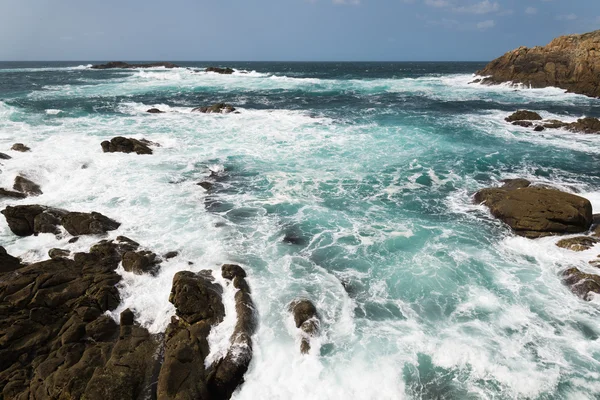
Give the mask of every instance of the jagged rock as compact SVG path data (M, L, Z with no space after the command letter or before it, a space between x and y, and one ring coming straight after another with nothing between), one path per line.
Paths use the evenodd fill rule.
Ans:
M116 137L108 141L104 141L100 144L104 152L118 152L129 153L134 152L138 154L146 155L153 154L153 152L149 145L153 144L153 143L143 139L139 140L131 138L120 137Z
M519 126L527 128L533 126L533 124L531 121L520 120L512 122L512 125Z
M210 106L199 107L192 109L192 112L211 113L221 113L225 114L230 113L236 110L233 106L228 104L222 103L217 103Z
M14 143L10 150L22 152L26 152L30 151L30 148L27 146L21 143Z
M212 72L220 74L233 74L234 72L235 71L231 68L227 67L223 68L217 67L208 67L204 70L207 72Z
M598 243L600 243L600 239L589 236L578 236L578 237L563 239L557 242L556 245L559 247L567 249L574 251L584 251L589 249L593 247Z
M288 307L289 311L293 314L296 327L302 330L303 334L301 342L301 354L307 354L310 350L310 338L315 336L318 334L320 323L316 308L310 300L303 299L293 301Z
M179 254L179 252L175 251L172 251L165 253L163 256L164 259L167 260L177 257Z
M524 110L519 110L504 119L508 122L521 121L525 121L542 120L542 117L537 113L532 111Z
M208 388L215 398L229 399L238 386L242 384L252 358L252 336L255 332L257 327L255 309L251 296L251 292L248 284L245 279L247 273L239 266L231 264L222 265L222 275L225 279L232 280L234 287L238 289L235 295L237 321L233 332L230 338L230 348L225 356L210 367L208 378Z
M559 87L568 91L594 97L600 97L600 84L599 80L600 72L600 31L595 31L586 34L561 36L551 41L547 46L530 48L522 47L511 51L489 63L483 70L477 72L480 76L485 76L481 83L496 84L507 82L521 83L536 88L551 86Z
M573 132L589 134L600 134L600 119L587 117L585 118L579 119L575 122L567 125L567 129Z
M116 230L121 224L97 212L86 213L80 212L70 212L62 217L62 224L69 234L75 236L91 234L103 234L109 231Z
M12 157L4 153L1 153L0 151L0 159L7 160L12 158Z
M19 176L15 177L13 188L14 190L30 195L35 196L43 194L40 186L32 181L26 178L19 175Z
M160 260L153 252L147 251L129 251L124 254L122 260L122 264L125 271L132 272L139 275L149 273L153 275L158 272Z
M203 182L199 182L197 185L202 187L203 188L207 191L210 191L214 186L214 184L210 182L204 181Z
M14 257L7 253L6 249L0 245L0 274L7 272L9 272L22 267L21 260L18 258Z
M530 238L534 238L556 234L585 232L589 229L592 222L592 209L591 204L587 199L571 194L552 189L528 186L519 188L508 187L483 189L476 193L474 197L475 202L485 204L490 210L493 216L500 219L512 228L516 234Z
M7 190L3 188L0 188L0 199L5 198L23 199L27 197L28 196L24 193L13 191Z
M168 62L163 62L140 64L130 64L123 62L108 62L110 63L94 65L90 68L95 69L116 69L114 68L122 69L145 68L151 68L162 67L170 69L173 68L179 68L179 66L175 64Z
M62 249L54 248L49 250L48 255L51 259L67 258L70 255L70 251Z
M558 129L563 128L569 125L568 123L557 120L548 120L543 122L543 126L546 128L551 129Z
M568 286L569 286L573 293L585 300L591 300L591 293L600 294L600 275L590 274L585 273L575 268L571 268L563 272L563 282Z
M151 108L147 110L148 113L157 114L164 113L166 112L159 110L161 109L155 108Z
M541 125L536 125L533 130L537 132L540 132L545 130L545 127Z

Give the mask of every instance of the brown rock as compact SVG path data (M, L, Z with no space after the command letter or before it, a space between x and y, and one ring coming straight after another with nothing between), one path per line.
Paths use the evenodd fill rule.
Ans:
M104 152L117 152L130 153L135 152L136 154L147 155L153 154L153 150L148 146L154 143L147 141L143 139L139 140L131 138L120 137L116 137L108 141L104 141L100 144Z
M30 151L30 148L27 146L21 143L14 143L10 150L22 152L26 152Z
M551 129L558 129L563 128L569 125L570 124L557 120L548 120L543 122L543 126L546 128Z
M6 249L0 245L0 274L12 271L22 267L21 260L18 258L14 257L7 253Z
M512 122L512 125L519 126L527 128L533 126L533 123L530 121L518 120L520 121L516 121Z
M532 111L524 110L519 110L504 119L508 122L521 121L525 121L542 120L542 117L537 113Z
M309 352L310 348L310 338L315 336L318 334L320 323L316 308L310 300L304 299L294 301L287 307L293 315L296 327L302 330L303 334L301 345L301 353L305 354Z
M489 63L483 70L476 72L482 76L486 76L481 83L496 84L507 82L521 83L536 88L551 86L559 87L568 91L594 97L600 97L600 51L600 31L595 31L586 34L561 36L555 39L546 46L530 48L522 47L511 51Z
M69 234L75 236L91 234L102 234L117 229L121 224L97 212L86 213L80 212L70 212L62 217L62 224Z
M585 300L590 300L591 297L590 293L600 294L600 275L590 274L585 273L575 268L571 268L563 272L563 282L578 296Z
M592 209L591 204L587 199L571 194L552 189L539 187L525 187L516 189L503 187L482 189L474 195L475 202L485 204L490 210L493 216L500 219L508 225L519 235L533 238L557 234L586 232L592 223Z
M567 129L573 132L589 134L600 134L600 120L596 118L585 117L587 118L578 119L578 121L567 125Z
M30 180L26 178L18 175L15 179L13 186L14 190L24 193L28 195L35 196L43 194L43 193L39 185Z
M153 275L158 272L160 260L154 253L149 251L137 251L139 252L129 251L124 254L122 260L122 264L125 271L132 272L139 275L149 273Z
M211 113L221 113L225 114L233 112L236 110L233 106L228 104L222 103L217 103L210 106L199 107L192 109L192 112Z
M600 243L600 239L589 236L578 236L578 237L563 239L557 242L556 245L559 247L567 249L574 251L584 251L589 249L593 247L598 243Z

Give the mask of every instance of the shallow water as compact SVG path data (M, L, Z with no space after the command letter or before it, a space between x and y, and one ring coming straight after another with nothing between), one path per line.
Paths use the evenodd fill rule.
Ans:
M41 184L44 195L20 201L0 201L0 205L38 203L79 211L99 211L123 223L110 237L126 235L160 254L176 249L181 255L165 263L158 277L142 277L123 272L121 309L133 308L139 321L154 332L163 331L175 311L168 300L173 275L180 270L218 269L227 261L245 266L259 315L253 358L245 383L233 398L304 399L591 399L600 397L600 299L584 303L563 286L558 273L570 265L594 272L587 262L600 252L600 246L578 254L555 247L556 238L530 240L514 236L470 198L475 191L506 178L523 177L587 196L600 213L600 137L557 131L536 132L504 123L503 117L518 108L532 109L546 116L570 121L582 116L600 116L600 101L552 89L517 89L506 86L487 87L468 83L481 63L228 63L238 71L230 76L201 72L206 64L182 63L189 69L90 70L87 63L0 63L0 151L7 152L13 142L24 142L33 149L28 153L9 152L13 159L1 162L0 187L9 187L18 172ZM99 238L83 238L73 245L48 234L25 238L15 237L1 219L0 241L10 253L31 262L45 258L49 248L86 249ZM285 306L300 296L314 300L322 320L322 332L308 356L299 355L300 337ZM148 139L162 144L151 156L101 153L100 141L119 135ZM212 358L226 347L233 320L232 293L226 292L228 319L211 334ZM234 104L242 113L225 115L191 114L191 108L220 101ZM216 190L208 194L197 184L213 171L221 177ZM152 116L144 111L155 106L170 113Z

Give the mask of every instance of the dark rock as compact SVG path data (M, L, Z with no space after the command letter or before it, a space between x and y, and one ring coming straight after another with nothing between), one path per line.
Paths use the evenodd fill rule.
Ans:
M476 84L481 83L482 79L478 79L480 78L474 80L470 82L468 83L470 84Z
M35 221L38 217L38 228L40 228L40 220L39 216L50 210L48 207L37 205L25 205L21 206L8 206L1 212L5 217L11 231L18 236L29 236L40 232L35 230Z
M221 301L222 289L218 284L213 283L214 279L208 270L197 274L189 271L182 271L175 274L173 281L173 288L169 300L177 308L177 315L188 324L193 324L199 321L206 321L212 325L222 321L224 314L224 308Z
M222 267L222 275L225 279L232 280L237 277L241 278L245 278L246 274L245 270L241 267L237 265L233 264L224 264Z
M154 275L158 272L160 260L153 252L147 251L137 251L139 252L130 251L123 254L122 263L124 270L130 272L140 275L147 273Z
M585 273L575 268L571 268L563 272L563 281L576 295L585 300L591 300L591 293L600 294L600 275L590 274Z
M22 152L26 152L30 151L30 148L27 146L21 143L14 143L10 150Z
M4 247L0 246L0 274L12 271L22 267L21 260L8 254Z
M123 62L108 62L110 63L94 65L90 68L95 69L123 69L146 68L151 68L162 67L170 69L173 68L181 68L177 65L169 62L163 62L140 64L130 64Z
M585 117L587 118L578 119L578 121L567 125L567 129L573 132L589 134L600 134L600 120L596 118Z
M513 190L528 187L531 185L531 181L521 178L517 178L515 179L505 179L501 181L503 184L502 189L509 190Z
M236 110L233 106L228 104L222 103L217 103L210 106L199 107L192 109L192 112L211 113L221 113L225 114L230 113Z
M509 122L520 121L525 121L542 120L542 117L537 113L532 111L524 110L519 110L514 113L505 119L505 121Z
M0 151L0 159L7 160L12 158L12 157L4 153L1 153Z
M517 121L514 121L513 120L512 125L524 127L528 128L529 127L533 126L533 123L530 121L521 120Z
M589 249L593 247L598 243L600 243L600 239L594 237L588 236L578 236L578 237L563 239L557 242L556 245L559 247L567 249L574 251L584 251Z
M592 223L592 209L591 204L587 199L571 194L552 189L536 187L526 187L514 189L502 188L489 188L483 189L476 193L474 197L475 202L485 204L490 210L493 216L500 219L512 228L517 235L533 238L558 234L586 232Z
M536 88L551 86L562 88L568 91L594 97L600 97L600 60L597 46L600 42L600 31L595 31L586 34L561 36L555 39L545 47L536 47L532 48L522 47L511 51L491 62L482 70L476 73L484 77L482 83L491 84L497 84L507 82L521 83Z
M153 143L143 139L139 140L131 138L120 137L116 137L108 141L104 141L100 144L104 152L117 152L130 153L134 152L137 154L148 155L153 153L152 149L148 146Z
M208 67L204 70L207 72L212 72L220 74L233 74L234 72L235 71L231 68L227 67L223 68L217 67Z
M103 234L109 231L116 230L121 224L97 212L86 213L80 212L70 212L62 217L62 224L69 234L75 236L91 234Z
M541 125L537 125L534 127L534 131L539 132L544 131L545 129L545 127Z
M77 236L75 237L74 237L70 239L69 239L68 243L73 244L71 243L76 243L79 239L79 237Z
M51 259L67 258L70 254L70 251L62 249L54 248L49 250L48 254Z
M296 300L289 305L288 308L293 315L296 327L302 330L303 334L301 344L301 353L306 354L310 351L310 338L315 336L318 334L320 323L316 308L310 300L304 299L300 300Z
M210 182L205 181L197 183L197 185L198 185L205 189L206 191L210 191L214 186L214 184Z
M167 260L177 257L179 254L179 252L175 251L172 251L165 253L163 256L164 259Z
M160 110L156 108L152 108L147 110L148 113L156 114L165 113L165 112Z
M13 191L8 190L1 188L0 189L0 199L5 198L23 199L27 197L28 196L24 193Z
M570 124L557 120L547 120L549 121L544 121L543 124L544 127L550 129L559 129L567 126Z
M17 176L14 181L13 188L14 190L30 195L35 196L43 194L43 193L39 185L30 180L26 178L21 176Z

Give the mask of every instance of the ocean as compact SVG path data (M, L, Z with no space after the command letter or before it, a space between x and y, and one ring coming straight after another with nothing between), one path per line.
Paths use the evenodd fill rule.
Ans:
M16 174L23 174L42 186L42 196L21 200L0 200L0 205L41 204L76 211L99 211L123 224L108 236L125 235L159 254L178 250L179 256L163 263L158 276L138 276L120 269L122 304L112 315L131 307L138 321L154 333L163 332L175 310L168 300L174 273L183 270L219 269L223 263L237 263L245 267L259 316L253 358L244 383L233 399L594 399L600 398L600 298L585 303L561 283L560 271L572 266L599 274L588 262L600 253L600 246L578 253L556 247L557 236L533 240L515 236L484 207L472 203L473 192L508 178L525 178L586 197L600 214L600 136L553 130L538 132L506 123L503 118L521 107L539 112L543 117L572 121L583 116L600 117L600 101L553 88L540 89L469 84L484 63L199 63L183 62L179 69L91 70L88 62L0 63L0 149L14 158L0 163L0 187L10 188ZM100 238L83 236L77 243L49 234L20 238L11 233L3 217L0 222L0 242L10 253L28 262L43 260L51 247L83 252ZM298 297L312 299L320 314L321 330L308 355L299 354L300 335L286 306ZM115 136L144 138L160 144L151 155L102 153L100 143ZM211 360L224 353L236 318L232 292L225 291L226 319L210 333ZM232 103L241 113L223 115L192 113L192 108L218 102ZM237 69L231 76L201 71L211 64ZM197 184L217 174L219 185L209 193ZM16 141L30 146L31 153L9 152ZM156 115L145 112L153 106L167 112Z

